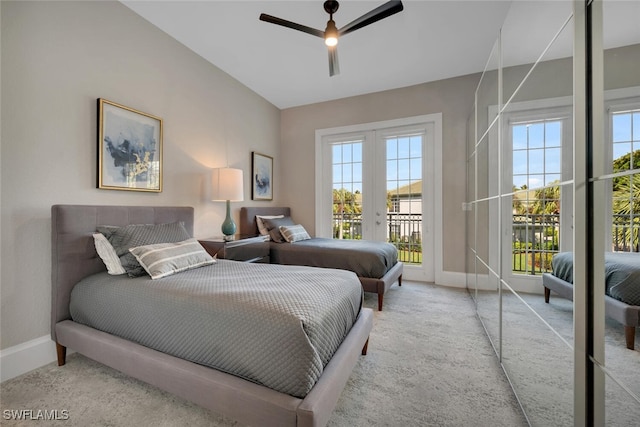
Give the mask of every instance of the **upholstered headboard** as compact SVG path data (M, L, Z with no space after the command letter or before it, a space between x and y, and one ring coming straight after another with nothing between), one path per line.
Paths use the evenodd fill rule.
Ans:
M255 219L256 215L279 215L290 216L290 207L242 207L240 211L240 218L239 231L242 238L246 237L257 236L259 233Z
M52 289L51 336L55 341L55 324L63 320L70 319L69 307L71 291L77 282L89 275L106 270L104 264L96 252L92 235L96 232L96 227L100 225L125 226L131 224L157 224L183 221L189 234L193 236L194 212L193 207L166 207L120 206L62 205L54 205L51 210L52 218Z

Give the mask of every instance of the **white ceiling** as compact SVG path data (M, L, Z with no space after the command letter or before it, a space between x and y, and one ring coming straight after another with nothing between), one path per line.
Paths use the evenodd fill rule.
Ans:
M265 13L324 31L328 17L323 8L323 0L273 1L139 1L121 0L126 6L281 109L329 100L401 87L478 72L484 69L502 24L509 17L502 33L508 33L510 42L502 46L510 55L504 63L530 63L538 57L571 12L571 1L443 0L403 0L404 11L344 36L338 43L340 74L329 78L327 51L322 39L291 29L260 21L259 14ZM334 18L339 28L387 1L344 0ZM640 0L617 2L631 5L634 13L619 13L616 19L631 20L631 28L640 28L637 24ZM556 58L571 53L570 37L563 37L567 41L554 50Z

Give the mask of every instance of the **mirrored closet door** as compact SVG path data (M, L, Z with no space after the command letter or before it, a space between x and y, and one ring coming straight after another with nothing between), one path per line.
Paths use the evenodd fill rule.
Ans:
M575 242L584 242L575 232L584 225L575 221L590 209L576 203L573 163L578 155L574 143L584 144L580 134L574 135L575 127L584 124L583 114L592 99L575 80L574 55L584 44L573 39L581 30L592 32L582 13L591 3L566 1L546 2L513 2L490 54L476 91L476 101L468 121L467 168L467 286L475 301L479 317L531 425L538 426L572 426L589 416L583 388L573 389L591 380L578 361L583 343L586 310L583 304L575 308L571 288L564 294L552 291L546 302L542 277L553 274L552 260L557 253L573 255ZM602 244L598 257L604 259L604 252L638 252L640 228L640 182L634 170L640 168L640 30L634 17L640 16L637 2L606 0L593 10L602 12L602 61L596 53L594 66L604 70L603 113L588 120L603 130L605 143L596 155L605 159L606 173L591 179L593 186L599 186L606 203L604 226L597 224L595 241ZM627 349L624 337L628 330L604 314L604 307L591 313L602 317L603 332L594 327L587 331L605 358L593 357L595 398L606 425L633 425L640 417L640 351ZM581 338L576 341L576 324Z

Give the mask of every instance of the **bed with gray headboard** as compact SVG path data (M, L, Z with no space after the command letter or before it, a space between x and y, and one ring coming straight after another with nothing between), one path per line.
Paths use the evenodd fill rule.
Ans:
M385 292L396 282L401 286L403 269L403 263L397 260L397 250L393 261L388 261L389 258L378 256L381 252L382 246L392 247L388 244L378 242L350 241L312 238L306 241L287 244L271 242L271 262L292 265L303 265L330 268L341 268L353 271L357 274L364 291L378 294L378 310L382 310ZM256 220L256 215L267 216L282 215L286 217L291 217L291 209L287 207L242 207L240 211L240 219L239 230L242 237L257 236L259 232ZM365 255L370 256L376 261L373 268L360 269L361 263ZM361 252L363 251L373 249L370 253ZM364 247L365 244L376 246Z
M94 206L84 205L57 205L52 207L52 290L51 335L56 344L59 366L65 365L68 348L131 376L246 424L266 426L321 426L327 423L348 378L360 355L365 354L373 317L371 309L363 308L344 339L326 365L316 383L304 397L296 397L234 375L155 350L137 343L76 322L71 317L70 304L72 291L77 284L95 276L106 275L104 262L97 256L92 235L100 225L124 226L132 224L163 224L181 221L189 234L193 234L194 210L190 207ZM226 263L244 268L250 265L231 261L219 261L218 265ZM288 268L268 265L259 268Z

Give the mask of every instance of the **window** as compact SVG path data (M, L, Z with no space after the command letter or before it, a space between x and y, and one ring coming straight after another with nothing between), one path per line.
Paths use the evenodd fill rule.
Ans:
M551 259L556 252L572 250L572 203L571 179L573 174L572 100L569 96L542 100L513 103L503 114L499 136L497 126L489 132L488 157L488 199L489 234L502 236L500 242L496 239L489 239L489 265L499 267L502 275L515 290L523 292L539 292L541 274L551 270ZM502 167L498 167L499 153L503 155Z
M639 240L640 232L640 177L638 173L630 174L626 171L640 170L640 107L630 109L610 110L612 161L612 171L616 176L612 180L611 191L612 197L611 212L611 247L611 251L640 252Z

